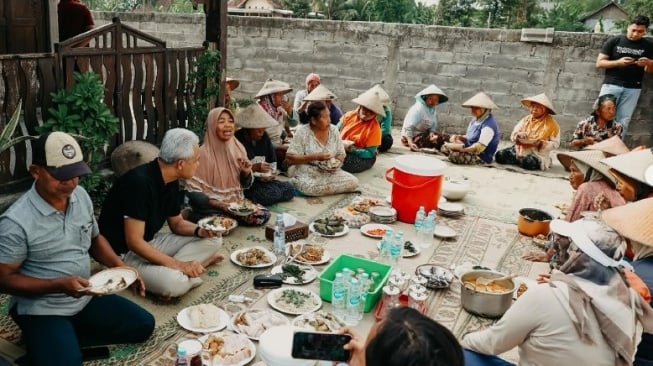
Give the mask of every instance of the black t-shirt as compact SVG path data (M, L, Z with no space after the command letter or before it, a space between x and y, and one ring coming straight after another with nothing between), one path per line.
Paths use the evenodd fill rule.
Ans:
M601 53L609 56L609 60L617 60L623 57L631 57L635 59L646 57L653 60L653 43L647 39L643 38L638 41L631 41L624 35L620 35L609 39L602 47ZM605 72L604 84L613 84L628 88L632 88L641 89L641 85L645 68L633 64L623 67L617 67L606 69Z
M145 222L144 240L149 242L165 223L168 217L175 216L180 213L180 200L181 196L178 180L165 185L156 159L151 162L130 170L118 179L111 188L104 201L99 221L100 233L107 238L117 254L127 253L128 249L125 241L124 226L124 218L128 217Z
M265 132L262 138L258 141L248 141L245 137L245 129L241 129L235 132L235 136L241 143L245 147L248 157L250 160L257 156L265 156L265 162L270 163L276 162L276 155L275 150L269 137Z

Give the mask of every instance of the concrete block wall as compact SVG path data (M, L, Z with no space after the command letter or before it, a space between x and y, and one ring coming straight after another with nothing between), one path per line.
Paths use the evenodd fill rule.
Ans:
M495 112L503 137L507 139L515 123L528 112L520 103L521 98L545 92L552 100L557 112L556 118L562 128L563 142L568 142L576 123L589 114L603 79L603 72L594 66L600 47L608 36L600 34L556 32L552 44L520 42L520 30L460 28L401 24L248 17L229 17L227 61L227 76L238 78L242 84L234 93L234 98L252 98L269 77L289 82L296 90L304 88L305 76L311 72L320 73L323 84L338 96L337 104L345 111L355 107L350 100L375 83L383 82L393 101L394 124L399 126L407 110L414 102L414 94L432 82L443 89L449 97L449 102L438 107L440 125L448 132L463 133L470 118L469 111L459 104L480 90L488 93L499 107ZM94 13L97 23L102 24L117 15L124 22L166 41L170 47L200 46L204 38L204 16L149 13ZM627 143L653 145L652 126L653 112L648 108L653 100L653 93L649 91L651 80L647 75L639 104L630 125Z

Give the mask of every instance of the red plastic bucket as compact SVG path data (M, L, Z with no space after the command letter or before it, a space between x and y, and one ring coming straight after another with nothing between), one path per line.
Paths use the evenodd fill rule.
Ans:
M418 155L403 155L395 158L395 166L387 170L385 174L387 180L392 183L391 194L392 205L397 211L397 219L406 223L414 223L416 213L420 206L424 206L426 212L437 209L437 205L441 192L443 177L443 171L446 167L445 163L438 159L426 156Z

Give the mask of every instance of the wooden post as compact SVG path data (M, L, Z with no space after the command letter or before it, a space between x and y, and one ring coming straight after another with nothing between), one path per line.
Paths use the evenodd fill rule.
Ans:
M205 0L206 26L206 39L209 43L208 50L218 50L220 55L219 68L220 85L217 103L215 99L211 98L209 102L210 104L209 109L218 106L223 106L225 98L224 87L225 83L226 71L227 39L227 15L228 9L227 4L227 0Z

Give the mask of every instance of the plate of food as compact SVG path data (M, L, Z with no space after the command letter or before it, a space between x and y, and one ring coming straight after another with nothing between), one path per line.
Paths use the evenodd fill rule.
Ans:
M548 236L543 234L538 234L532 238L533 243L539 247L544 248L549 241L548 238Z
M290 324L290 321L283 315L277 312L267 309L252 309L250 310L240 311L233 316L230 323L231 328L238 333L242 334L253 340L258 340L261 334L268 329L277 326L286 326Z
M292 326L297 328L306 329L319 332L336 332L341 328L345 326L345 323L340 319L331 313L320 310L319 311L303 314L295 318L292 322Z
M289 256L293 257L295 262L302 264L313 265L319 265L327 263L331 257L330 253L324 249L321 245L314 245L300 241L288 245L288 252Z
M129 287L138 277L137 273L133 268L118 267L105 269L99 272L90 277L88 280L90 284L88 288L84 288L87 292L95 294L110 294L119 292Z
M274 274L280 274L284 283L292 285L301 285L306 284L311 282L316 279L319 273L311 266L294 263L287 263L285 264L276 266L272 268L271 273Z
M197 339L202 343L204 352L202 356L202 361L204 366L222 365L231 366L244 366L253 360L256 354L256 347L252 341L242 334L237 334L229 332L222 332L207 334Z
M343 236L347 234L349 230L348 226L345 224L343 220L335 216L331 216L326 218L316 220L310 223L309 228L310 231L321 235L327 237L338 237Z
M180 326L189 331L199 333L208 333L220 331L228 325L229 321L229 317L227 313L213 304L198 304L200 305L190 306L185 308L180 311L177 316L177 320Z
M236 264L243 267L252 268L262 268L272 266L277 260L276 255L264 247L256 246L237 250L231 253L230 259Z
M404 258L408 258L416 256L420 254L421 253L420 249L415 246L412 242L408 241L407 240L404 244L404 248L402 252L402 257ZM381 249L381 243L380 241L377 245L378 250L380 251Z
M263 178L271 178L275 176L279 173L278 170L270 170L267 172L253 172L254 177Z
M198 221L198 225L206 230L222 233L228 232L237 227L238 225L237 221L231 218L223 216L213 216L204 218Z
M251 214L256 210L257 206L252 202L248 200L244 200L237 202L232 202L228 207L228 211L233 214L239 216L247 216Z
M342 166L343 162L335 157L331 157L330 159L322 161L317 162L318 169L319 168L325 170L336 170L340 168Z
M364 235L373 238L382 238L390 227L387 226L382 224L367 224L362 226L361 225L360 232Z
M360 196L355 198L352 202L351 206L356 210L365 213L367 213L372 206L378 206L383 204L382 200L369 197L362 197Z
M318 295L312 291L301 288L279 288L270 292L267 297L268 302L271 307L280 312L293 315L300 315L305 313L317 311L322 305L322 301Z

